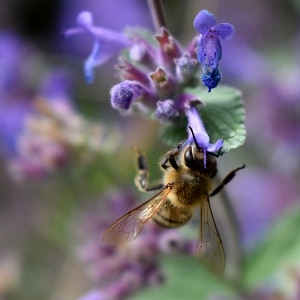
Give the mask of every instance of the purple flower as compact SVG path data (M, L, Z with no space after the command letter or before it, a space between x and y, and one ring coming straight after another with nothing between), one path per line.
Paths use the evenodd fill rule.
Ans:
M18 98L13 92L0 99L0 148L1 154L5 156L5 160L9 173L14 180L42 179L62 169L71 162L70 157L76 157L69 154L73 151L80 155L81 151L87 151L91 154L103 150L106 146L111 147L105 141L106 132L101 124L91 122L83 118L76 110L70 96L70 79L67 74L59 70L46 75L38 90L34 91L31 97Z
M92 14L87 11L83 11L78 15L77 19L77 23L79 27L71 28L65 31L65 35L68 36L81 33L88 33L93 36L94 40L94 45L91 52L89 56L86 60L84 64L84 71L87 83L91 83L93 80L93 71L94 67L98 66L123 49L129 47L133 42L122 33L104 28L94 26L93 21Z
M105 202L98 208L92 207L85 212L80 219L75 222L79 225L80 231L76 230L81 244L77 251L78 257L85 263L88 273L95 283L95 288L78 299L85 300L93 299L97 296L101 299L126 299L144 288L151 286L156 286L164 282L165 276L159 262L159 257L161 252L168 253L178 253L189 254L194 253L195 247L194 241L184 238L180 231L176 229L168 230L158 226L155 222L150 221L146 224L138 238L132 242L119 244L115 245L107 244L99 239L99 233L103 232L111 223L123 214L137 206L138 202L135 196L128 187L124 187L120 190L110 191L107 196L102 199Z
M137 33L133 40L133 45L130 52L130 63L127 59L121 58L118 66L121 83L114 86L111 90L111 103L114 108L121 110L129 110L133 104L138 111L150 113L149 112L153 111L155 116L159 121L165 122L169 122L184 111L182 107L177 106L177 99L181 94L184 87L195 73L197 64L196 55L194 48L195 45L194 40L188 48L183 52L183 48L165 28L162 28L161 33L155 36L157 43L156 47L151 44ZM134 91L132 87L135 87Z
M215 144L210 143L209 137L206 131L197 109L195 106L196 103L191 102L186 105L185 112L188 119L188 137L186 142L184 143L190 143L194 142L194 138L196 143L203 151L204 157L204 167L206 167L206 152L211 152L213 153L220 150L222 147L223 143L223 139L219 139Z
M201 78L205 86L207 86L209 92L218 85L221 78L220 72L218 68L218 64L222 57L222 49L220 41L220 38L226 40L232 37L234 33L234 28L231 24L227 23L221 23L217 24L214 15L206 10L201 10L197 15L194 20L194 26L197 31L201 33L198 44L197 55L198 60L202 65L202 76Z

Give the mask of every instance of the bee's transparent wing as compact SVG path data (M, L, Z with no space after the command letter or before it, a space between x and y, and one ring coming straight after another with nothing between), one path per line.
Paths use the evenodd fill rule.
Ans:
M210 206L209 199L202 202L200 209L200 235L196 253L198 258L200 259L204 266L214 273L217 274L222 274L225 268L225 259L223 245L215 223Z
M164 202L167 198L174 184L168 184L157 194L147 201L124 215L117 220L111 225L107 229L104 233L102 239L106 242L114 243L118 243L127 242L135 239L142 229L144 225L148 222Z

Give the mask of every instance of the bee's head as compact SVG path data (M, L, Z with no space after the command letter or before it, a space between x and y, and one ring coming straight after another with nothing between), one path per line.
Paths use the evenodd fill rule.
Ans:
M188 168L189 168L194 171L197 171L211 178L213 178L215 175L217 171L217 161L215 156L214 156L209 152L204 153L203 149L198 147L198 145L194 143L193 143L189 145L184 149L183 157L184 163ZM205 162L205 153L206 155L206 165Z

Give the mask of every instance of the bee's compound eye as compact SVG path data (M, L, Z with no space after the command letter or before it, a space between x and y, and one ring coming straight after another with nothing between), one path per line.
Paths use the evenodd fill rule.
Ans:
M189 167L192 168L195 164L195 160L193 155L192 148L190 145L185 152L184 155L185 164Z

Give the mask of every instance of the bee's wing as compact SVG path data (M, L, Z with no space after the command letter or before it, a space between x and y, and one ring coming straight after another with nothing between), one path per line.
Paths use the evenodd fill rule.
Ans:
M104 233L102 239L107 242L116 243L128 242L136 238L142 229L146 222L148 222L164 202L169 194L174 184L167 184L162 190L147 201L124 215L117 220L111 225L107 229Z
M211 271L216 274L222 274L224 270L225 266L225 261L223 245L215 223L210 206L209 199L202 202L200 209L200 236L196 252L198 257L204 265L207 268Z

